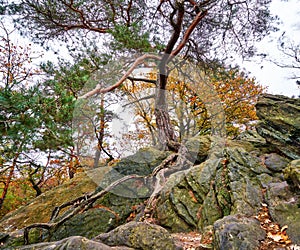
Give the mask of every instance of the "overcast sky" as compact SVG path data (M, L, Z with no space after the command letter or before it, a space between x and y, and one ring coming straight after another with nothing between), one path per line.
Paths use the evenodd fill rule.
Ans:
M271 13L278 15L282 22L280 26L280 31L262 40L258 45L258 49L260 53L264 53L272 55L272 58L280 62L287 62L292 60L284 58L277 48L277 43L278 39L285 30L287 36L297 44L300 44L300 0L291 0L287 1L283 0L273 0L271 7ZM248 62L243 62L242 65L246 70L252 72L251 76L254 76L261 85L268 86L268 92L274 94L282 94L290 96L300 96L300 89L297 87L295 79L288 79L295 74L300 76L300 71L292 70L281 68L270 62L265 61L262 63L259 59Z

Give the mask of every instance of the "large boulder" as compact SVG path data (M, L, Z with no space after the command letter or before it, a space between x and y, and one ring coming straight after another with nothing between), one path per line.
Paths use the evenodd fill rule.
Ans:
M73 236L57 241L53 241L45 243L39 243L17 248L23 250L34 250L32 249L46 250L50 249L57 250L63 249L70 250L77 249L98 250L128 250L132 249L153 250L171 250L182 249L182 247L175 245L175 240L167 230L159 226L141 222L130 222L120 226L110 232L101 234L92 239L80 236ZM14 249L9 247L7 249Z
M134 249L153 250L173 250L177 249L173 238L169 232L165 229L160 226L141 222L129 222L109 232L110 233L101 234L94 239L110 246L116 246L121 245L134 248Z
M170 152L163 151L153 148L143 148L138 151L133 155L131 155L123 159L114 166L113 169L122 175L127 175L134 174L144 176L148 175L152 173L153 169L161 163L170 153Z
M153 184L151 179L143 178L151 174L155 167L157 167L171 152L166 151L162 151L155 148L145 148L139 150L134 154L122 159L110 168L108 172L103 176L101 174L102 168L100 168L93 170L87 172L91 178L98 186L96 191L101 191L109 185L125 176L134 175L141 176L142 178L138 178L130 179L124 182L120 185L114 188L111 192L116 195L121 197L134 198L147 198L151 195ZM100 174L97 173L99 170Z
M274 147L280 152L286 156L292 159L299 159L300 157L300 111L300 98L296 99L285 97L286 96L265 94L258 101L256 105L257 116L259 117L260 121L257 126L257 130L259 134L263 137Z
M241 216L237 215L231 216L231 215L223 218L219 220L214 223L214 233L215 231L214 238L215 238L214 243L215 249L226 250L243 250L258 249L260 245L260 242L264 240L266 234L265 234L264 230L260 229L259 222L252 218L248 218Z

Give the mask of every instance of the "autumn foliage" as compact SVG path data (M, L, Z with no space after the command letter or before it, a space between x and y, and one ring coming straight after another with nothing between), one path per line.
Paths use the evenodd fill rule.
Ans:
M240 72L238 68L232 68L228 69L220 68L215 71L212 70L208 72L209 79L217 92L223 106L225 112L226 118L226 128L228 135L237 135L241 131L245 129L249 129L253 127L253 121L257 120L257 118L254 104L256 103L258 96L262 94L266 89L260 85L256 83L254 78L250 78L242 72ZM201 104L201 100L199 100L199 104Z
M232 136L236 136L243 130L252 128L257 118L254 104L256 103L258 96L264 92L265 88L255 82L255 78L250 78L244 73L237 68L226 68L221 66L207 70L205 73L206 80L211 87L216 92L224 110L226 119L225 124L227 135ZM201 96L195 89L200 89L191 87L192 84L200 84L180 80L171 74L168 84L168 107L172 118L172 122L178 134L180 139L200 134L206 134L211 132L211 117ZM123 86L123 90L127 91L129 98L129 103L133 104L137 117L135 122L144 124L144 128L148 129L147 137L144 129L140 128L140 134L135 137L141 140L146 137L151 139L154 145L156 141L155 134L156 126L154 116L154 107L156 72L147 74L148 81L129 81Z

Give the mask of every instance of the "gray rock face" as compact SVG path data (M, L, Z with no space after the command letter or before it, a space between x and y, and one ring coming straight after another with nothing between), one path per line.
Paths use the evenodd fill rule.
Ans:
M153 148L147 148L145 149L141 149L135 154L127 157L123 159L114 166L114 170L118 172L118 173L122 175L126 175L135 174L145 176L151 173L155 167L159 165L170 153L170 152L161 151L157 149Z
M169 228L174 231L202 230L207 226L214 224L216 249L255 249L250 247L259 244L258 239L264 238L260 225L255 219L248 220L257 214L263 202L268 204L270 213L273 219L282 226L288 225L287 233L296 244L300 244L300 235L299 231L300 225L299 195L295 192L295 187L298 187L299 161L294 161L288 165L288 160L274 153L257 156L257 152L253 153L247 151L248 145L244 149L242 143L237 147L236 143L231 144L228 140L227 146L223 151L223 156L213 157L199 165L195 166L187 171L176 173L169 178L168 185L164 188L157 202L156 215L162 226ZM290 185L283 179L283 170L288 181Z
M161 151L157 149L153 148L145 148L141 149L134 154L123 159L116 163L105 176L101 180L97 182L98 186L97 190L99 191L103 189L108 186L115 181L125 176L130 175L146 176L150 174L171 152ZM125 182L121 185L115 188L112 193L122 197L133 198L139 197L140 198L147 198L151 195L152 191L152 180L145 180L147 179L139 180L133 179ZM101 171L101 168L98 169Z
M283 96L275 95L277 96L266 94L258 100L256 105L257 115L259 117L260 121L257 127L257 132L263 137L274 147L280 152L288 157L292 159L299 159L300 157L300 98L294 99Z
M275 153L272 153L270 154L263 155L264 165L265 163L266 167L272 171L281 173L287 166L289 162L289 160Z
M84 213L78 214L67 221L55 230L51 236L51 241L55 241L63 239L74 235L79 236L83 236L89 238L94 237L100 233L108 231L113 228L117 225L117 220L116 216L112 213L104 209L98 208L88 210Z

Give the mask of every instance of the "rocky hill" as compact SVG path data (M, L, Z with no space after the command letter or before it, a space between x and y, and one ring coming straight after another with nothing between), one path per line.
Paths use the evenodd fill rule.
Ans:
M260 119L255 131L246 131L234 140L210 136L199 136L186 141L179 152L163 152L153 148L143 149L110 167L93 169L80 174L72 181L40 196L26 206L6 215L0 222L0 248L5 249L165 249L220 249L224 250L243 249L300 249L300 99L293 99L282 96L263 95L256 104L257 114Z

